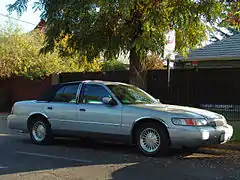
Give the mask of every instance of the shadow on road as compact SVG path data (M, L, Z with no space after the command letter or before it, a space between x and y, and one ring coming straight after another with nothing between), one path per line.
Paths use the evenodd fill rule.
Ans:
M14 140L12 143L16 143L20 147L25 147L25 151L41 150L45 155L49 151L53 155L58 156L64 152L65 154L60 156L65 156L69 155L69 157L73 158L77 161L72 161L51 158L47 158L39 156L31 156L19 154L9 154L7 147L3 153L2 151L3 156L0 155L0 168L2 163L14 165L8 169L0 169L0 175L34 171L58 169L63 168L79 168L88 166L91 170L90 166L94 166L128 164L123 167L112 172L111 176L113 180L142 179L159 179L159 175L161 175L161 180L165 178L169 180L183 177L188 177L187 179L197 178L196 174L199 176L212 178L219 173L219 169L210 169L201 165L200 176L198 173L192 173L195 171L194 167L199 168L201 164L199 160L205 160L210 159L212 163L223 160L221 160L224 155L215 151L200 150L197 154L187 150L171 150L165 157L151 158L143 156L134 147L122 144L117 144L105 143L87 140L71 139L58 139L54 141L52 145L46 146L41 146L33 145L29 139L23 138L19 138ZM81 162L77 160L79 155L87 159L91 158L92 162ZM90 173L85 171L83 172L79 171L79 178L84 174L81 173ZM207 177L206 172L212 173ZM76 150L81 150L84 149L83 152ZM0 137L0 140L4 137Z
M62 148L60 147L75 149L79 149L79 148L87 150L93 150L96 152L100 151L101 152L109 152L121 155L126 154L138 156L145 158L147 158L147 156L142 155L137 149L135 146L131 146L126 144L119 144L108 142L103 142L97 141L90 139L83 139L83 140L79 138L56 138L51 145L47 145L50 147L50 146L57 147ZM215 151L208 151L189 149L170 149L168 153L163 156L157 157L155 158L157 158L177 157L181 158L192 154L196 152L207 153L218 153ZM19 139L21 140L17 140L23 144L29 145L33 145L32 143L29 139ZM38 146L36 145L34 145L34 146Z

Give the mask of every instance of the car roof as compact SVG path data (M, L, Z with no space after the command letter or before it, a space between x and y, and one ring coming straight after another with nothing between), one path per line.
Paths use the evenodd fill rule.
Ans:
M81 81L72 81L61 83L59 83L63 85L70 84L82 83L86 83L93 84L91 83L95 84L110 85L120 85L118 84L124 85L128 85L128 86L131 84L128 84L120 82L109 81L97 80L85 80Z
M57 90L63 86L65 85L74 84L87 83L91 84L94 83L92 84L107 85L117 85L122 84L120 85L132 86L129 84L118 82L105 81L97 80L85 80L83 81L72 81L60 83L52 85L52 87L46 90L37 100L40 101L49 101L52 97L56 91Z

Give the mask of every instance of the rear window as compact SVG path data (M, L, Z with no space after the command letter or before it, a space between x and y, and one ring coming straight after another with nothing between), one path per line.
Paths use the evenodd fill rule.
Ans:
M58 85L54 85L49 88L43 92L37 100L38 101L47 101L47 102L49 101L54 97L57 90L63 86L60 84L56 84Z
M56 91L55 95L52 99L51 101L54 102L63 102L72 103L76 103L76 96L79 85L80 84L68 84L70 85L65 85L61 87L61 88Z
M37 100L38 101L42 101L47 102L51 101L58 102L65 102L72 101L70 102L77 100L75 99L77 91L79 84L80 83L73 84L73 83L71 84L61 84L53 85L49 88L44 91ZM62 99L63 95L65 97L67 97L67 99ZM58 97L62 96L61 97L61 98Z

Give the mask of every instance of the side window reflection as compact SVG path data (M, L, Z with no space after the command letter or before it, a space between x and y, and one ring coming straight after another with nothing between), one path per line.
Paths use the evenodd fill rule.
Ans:
M87 84L84 88L83 95L82 93L81 103L88 104L103 104L102 102L102 98L105 97L111 97L107 90L102 86L98 85Z

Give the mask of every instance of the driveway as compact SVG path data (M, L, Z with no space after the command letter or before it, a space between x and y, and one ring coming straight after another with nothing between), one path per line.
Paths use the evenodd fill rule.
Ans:
M201 179L208 180L218 179L229 180L233 179L235 180L240 179L240 151L204 149L196 153L190 155L177 151L170 152L168 156L156 158L145 157L137 153L134 148L124 145L113 145L104 143L88 142L83 142L77 139L72 140L66 139L55 140L53 145L47 146L38 146L30 143L28 135L22 135L11 133L6 129L6 121L1 120L0 123L0 180L16 180L20 179L35 180L41 179L48 180L73 180L103 180L107 179L118 180L143 180L147 179L156 180L173 180L180 179L188 180L192 179L196 180Z

